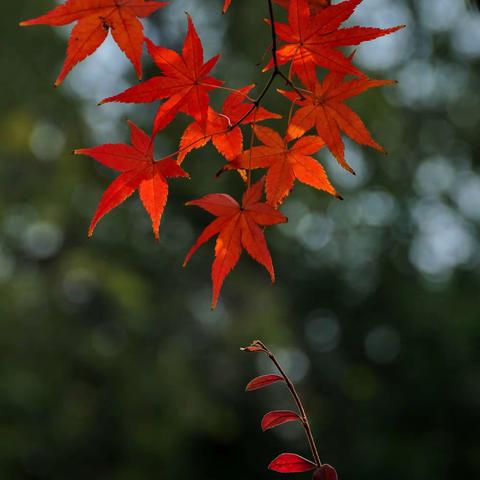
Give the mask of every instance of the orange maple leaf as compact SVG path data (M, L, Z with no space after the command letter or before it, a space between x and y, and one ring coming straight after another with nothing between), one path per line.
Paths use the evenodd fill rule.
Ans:
M296 92L279 90L279 92L286 96L293 102L300 106L293 116L289 124L286 137L291 140L300 137L315 126L319 136L324 140L327 146L342 167L354 174L354 171L345 160L345 149L341 134L343 132L358 144L369 146L384 153L385 149L374 140L361 119L344 101L369 89L392 84L397 82L390 80L376 80L365 77L359 79L345 80L345 75L332 72L325 76L324 80L320 82L316 79L307 86L308 91L301 90L305 98L301 100Z
M290 193L296 179L305 184L339 197L336 191L330 182L324 169L320 163L310 156L321 150L326 144L319 136L305 136L289 147L288 138L283 139L276 131L266 127L256 126L254 130L255 136L262 142L264 146L256 146L246 151L230 165L225 168L230 169L234 168L247 169L267 168L266 183L266 195L268 203L275 207L281 204Z
M209 106L208 113L207 123L203 126L196 121L187 127L181 138L180 145L180 152L177 160L181 164L185 157L190 151L203 147L211 140L218 152L225 157L229 162L242 153L243 147L243 135L240 126L248 123L257 122L268 119L280 119L280 115L270 112L262 107L257 108L255 112L248 113L252 108L251 103L245 103L248 94L255 85L248 85L229 95L224 102L221 113L218 113Z
M261 226L266 226L288 222L287 218L271 206L260 201L263 191L264 179L261 179L243 194L241 205L228 194L210 194L186 204L202 208L217 217L202 233L188 253L184 262L184 266L186 265L195 251L203 244L218 234L215 249L215 259L213 263L211 272L213 288L212 309L216 307L222 285L226 277L238 262L244 248L251 257L266 268L273 283L275 279L273 264Z
M356 8L363 0L347 0L320 10L315 14L311 14L307 0L289 0L288 24L275 22L275 28L279 38L286 43L277 50L277 59L279 66L291 62L290 73L312 78L316 78L315 67L319 66L331 71L335 71L356 76L363 76L362 72L352 65L351 60L338 51L336 47L356 45L394 32L404 27L400 26L386 29L363 27L351 27L340 29L340 25L350 17ZM263 70L267 70L273 66L273 58Z
M164 75L154 77L119 94L102 100L101 104L112 102L131 103L148 103L167 98L168 100L160 106L155 117L153 134L155 135L172 121L179 111L186 113L196 119L201 125L205 125L207 121L209 98L208 92L224 83L208 75L219 59L219 54L204 63L203 48L190 16L188 16L188 31L181 55L175 51L159 46L154 45L150 40L146 39L148 50L154 61Z
M171 158L166 158L156 162L153 157L153 139L140 129L133 122L129 122L131 134L131 145L123 144L107 144L92 148L75 150L74 154L90 156L100 163L114 170L121 172L119 176L113 181L103 194L89 228L89 236L92 236L95 227L100 219L138 190L142 202L151 219L155 238L159 240L159 228L163 212L168 196L168 188L167 177L188 177L187 173Z
M103 43L110 30L115 41L134 66L138 77L142 78L141 57L144 39L143 26L138 18L147 17L168 3L146 0L68 0L62 5L58 6L46 14L30 20L21 22L20 26L29 26L42 24L56 26L66 25L78 21L71 33L68 45L66 58L62 69L55 83L56 86L60 85L65 78L75 65L93 53Z

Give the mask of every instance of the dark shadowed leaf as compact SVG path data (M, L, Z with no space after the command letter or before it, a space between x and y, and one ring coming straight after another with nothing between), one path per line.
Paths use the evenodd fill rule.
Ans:
M313 480L338 480L338 477L336 471L331 465L325 464L320 467L320 468L316 469L313 475Z

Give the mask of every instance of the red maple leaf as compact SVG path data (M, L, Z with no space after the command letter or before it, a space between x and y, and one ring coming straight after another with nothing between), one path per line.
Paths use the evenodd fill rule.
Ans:
M324 169L320 163L310 156L319 151L326 144L319 136L304 136L294 144L290 146L287 138L283 139L276 131L266 127L256 126L254 130L256 137L262 142L264 146L256 146L246 151L231 164L226 169L236 168L245 169L267 168L266 183L266 194L268 203L275 207L282 203L293 187L296 179L303 183L338 197L337 192L331 184Z
M210 194L186 204L202 208L217 217L200 235L186 257L184 265L186 265L195 251L203 244L214 236L218 234L215 249L215 259L213 263L211 272L213 288L212 309L216 307L219 294L225 278L238 262L244 248L251 257L267 269L274 283L275 278L273 264L261 226L267 226L287 222L287 218L278 211L269 205L260 201L263 190L264 180L262 179L243 193L241 205L228 194Z
M146 39L148 50L154 61L164 75L152 78L117 95L104 99L101 104L110 102L133 103L148 103L167 98L169 99L160 106L155 117L153 135L171 122L179 111L186 113L193 117L202 125L206 125L209 102L209 91L220 86L222 82L208 75L218 60L218 55L204 63L203 48L190 16L188 16L188 31L181 55L175 51L159 46L154 45L150 40Z
M331 0L307 0L309 5L312 12L312 13L316 13L319 10L327 7L331 4ZM288 9L290 4L290 0L274 0L274 4L275 3L283 7Z
M151 219L155 238L159 240L159 228L162 215L168 196L168 188L167 177L188 177L187 173L171 158L166 158L156 162L153 157L153 139L140 129L132 122L128 122L131 130L131 145L123 144L107 144L92 148L75 150L75 154L90 156L100 163L121 173L110 185L103 194L89 228L89 237L93 234L96 225L100 219L138 190L142 202Z
M362 72L352 65L351 60L346 57L336 47L355 45L392 33L404 26L399 26L387 29L364 27L352 27L339 29L340 25L350 17L362 0L349 0L321 9L315 14L311 14L307 0L289 0L288 24L274 22L278 37L286 43L277 50L277 60L279 65L291 62L290 73L300 75L304 78L315 78L315 66L319 66L331 71L335 71L356 76L363 76ZM263 70L273 67L273 58Z
M27 26L43 24L57 26L65 25L78 21L71 33L68 45L66 58L62 69L55 83L56 86L60 85L65 78L75 65L93 53L103 43L110 30L115 41L134 66L138 77L142 77L141 57L144 38L142 25L138 18L147 17L168 3L146 0L68 0L62 5L58 6L46 14L34 19L19 23L23 26Z
M222 112L218 113L209 107L207 121L203 127L197 120L187 127L181 138L178 162L181 163L190 151L203 147L211 140L219 153L230 161L242 153L243 147L243 136L240 125L261 121L267 119L277 119L282 117L280 115L270 112L262 107L257 108L255 112L248 113L252 107L252 103L245 103L248 94L255 85L249 85L228 96L223 105Z
M374 140L361 119L344 101L371 88L397 83L391 80L376 80L365 77L358 79L346 80L344 75L332 72L325 76L323 81L316 80L307 87L309 91L304 91L304 100L300 99L295 91L278 91L300 106L291 119L287 132L287 138L292 139L300 137L311 128L316 127L317 133L325 142L327 146L342 167L354 174L353 170L345 160L345 149L341 134L343 132L358 144L369 146L384 153L385 149Z

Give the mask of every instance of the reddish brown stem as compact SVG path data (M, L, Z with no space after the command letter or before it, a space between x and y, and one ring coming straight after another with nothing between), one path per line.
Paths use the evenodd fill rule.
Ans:
M268 348L264 343L259 340L255 340L250 347L241 350L248 350L253 348L254 350L249 351L262 351L268 356L275 366L282 377L298 409L300 419L306 435L315 463L320 468L322 464L307 415L305 409L293 383L284 370L273 353Z

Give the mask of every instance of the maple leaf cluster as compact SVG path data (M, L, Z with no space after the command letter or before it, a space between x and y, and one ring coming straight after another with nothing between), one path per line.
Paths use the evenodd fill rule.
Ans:
M140 18L148 17L168 3L149 0L68 0L46 14L21 23L22 26L45 24L59 26L76 22L69 38L65 62L54 84L59 86L74 67L97 49L111 32L115 41L134 67L138 77L142 78L141 58L144 45L160 74L99 102L142 103L160 102L149 135L130 122L131 144L107 144L92 148L75 150L75 154L86 155L120 173L103 194L89 228L90 236L101 218L137 191L144 206L151 219L154 236L158 239L161 220L168 197L168 178L190 176L181 166L190 152L211 142L226 162L222 172L238 171L245 182L245 192L240 204L228 194L210 194L186 204L200 207L217 218L203 231L186 257L185 265L199 246L216 236L215 255L211 273L213 286L212 309L216 305L223 282L238 261L243 250L266 269L274 282L274 268L264 235L264 227L288 221L279 209L297 181L340 198L315 154L327 148L345 170L355 173L346 160L342 133L359 144L385 151L373 138L360 118L344 101L370 89L394 83L389 80L370 79L353 64L354 55L346 56L339 47L354 46L396 31L403 26L386 29L367 27L341 27L363 0L347 0L334 4L327 0L269 0L270 19L266 21L272 32L273 42L272 57L263 70L272 74L262 93L255 100L250 95L253 84L236 89L225 87L224 82L210 75L220 56L205 61L202 44L191 17L187 14L187 33L181 52L155 44L145 36ZM291 103L291 114L285 132L280 134L275 128L257 125L263 121L280 119L283 115L263 109L261 102L277 76L282 77L289 89L277 91ZM181 137L177 151L159 160L154 159L154 144L157 134L166 128L180 114L185 114L193 120ZM230 91L219 112L211 106L211 92ZM275 22L273 15L273 3L287 10L288 23ZM264 170L264 175L256 182L251 181L254 169ZM245 148L245 133L251 136L249 148ZM223 11L227 11L232 2L225 0Z

